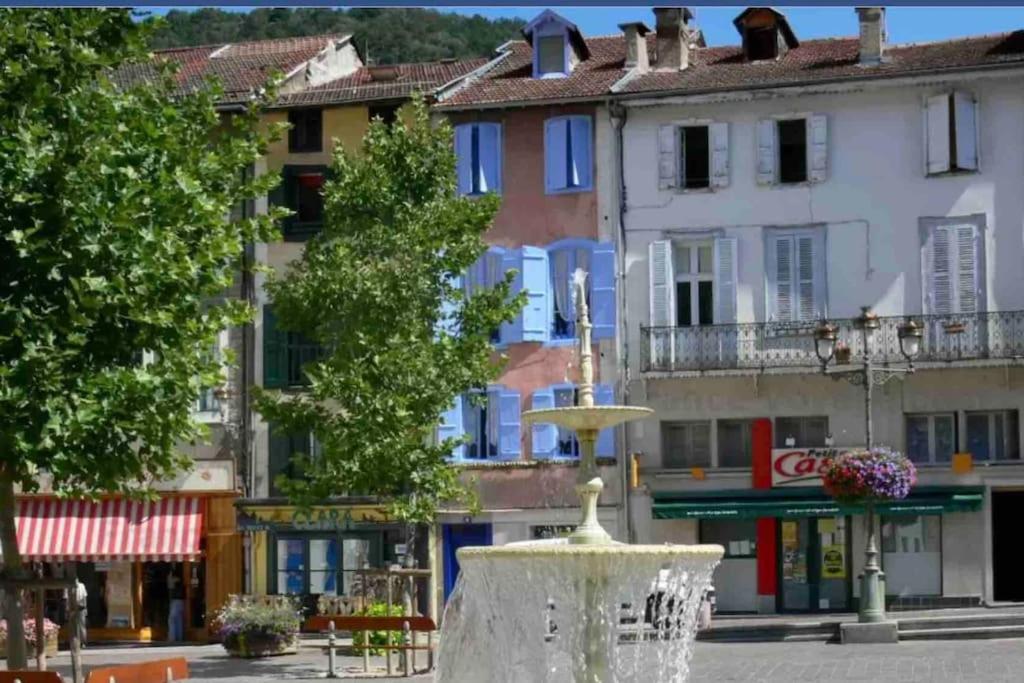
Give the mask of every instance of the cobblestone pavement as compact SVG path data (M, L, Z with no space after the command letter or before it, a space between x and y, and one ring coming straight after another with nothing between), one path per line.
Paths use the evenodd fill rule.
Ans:
M799 681L856 681L876 683L979 683L1024 681L1024 640L993 640L989 641L929 641L882 645L844 646L820 643L697 643L690 683L741 681L764 683ZM319 648L305 647L296 655L256 660L228 659L220 646L193 646L189 647L145 647L89 649L84 652L85 668L179 656L188 657L194 681L201 683L251 683L277 681L308 681L325 679L327 658ZM432 683L432 676L423 675L408 679L357 676L362 666L360 658L339 657L339 666L351 676L350 681L410 680L416 683ZM52 668L69 675L69 658L63 653L52 660ZM372 663L382 673L383 659L375 658Z

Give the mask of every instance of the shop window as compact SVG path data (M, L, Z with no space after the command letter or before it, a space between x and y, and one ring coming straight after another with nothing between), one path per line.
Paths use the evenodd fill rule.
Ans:
M1014 410L1004 411L972 412L966 413L967 449L976 460L1020 460L1019 439L1018 411Z
M955 413L941 413L939 414L919 414L906 416L906 455L912 461L919 464L947 463L951 461L957 442L956 417Z
M321 152L323 145L323 123L322 110L317 108L309 109L293 109L288 112L290 126L288 138L290 153L300 153Z
M941 581L942 570L941 553L941 516L888 516L882 518L881 526L883 562L886 578L886 594L900 596L915 596L938 595L942 594Z
M753 420L717 420L717 443L718 467L737 467L750 468L752 461L752 436Z
M801 448L826 446L829 434L827 416L814 416L812 417L783 417L775 418L774 429L775 448L797 447Z
M701 467L707 467L711 466L710 449L710 422L662 422L663 446L663 467L670 469Z
M756 541L757 537L756 520L701 520L699 530L700 544L720 544L725 550L725 559L750 558L756 558Z
M369 538L328 535L316 537L278 538L276 542L275 565L276 578L275 585L277 594L310 596L329 595L352 595L358 587L356 570L378 563L378 559L372 555L376 544Z

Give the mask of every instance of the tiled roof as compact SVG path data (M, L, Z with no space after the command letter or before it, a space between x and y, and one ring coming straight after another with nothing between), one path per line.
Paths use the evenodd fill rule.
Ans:
M578 63L570 75L563 78L538 79L533 77L532 50L525 41L515 41L507 44L508 54L481 78L450 96L441 103L441 108L512 102L554 100L597 97L606 94L612 85L624 75L625 45L621 36L588 38L586 42L590 51L590 58Z
M179 64L180 68L176 78L182 90L187 91L201 85L208 76L218 76L224 89L223 101L228 102L244 99L254 89L264 84L273 72L288 73L310 60L334 42L346 40L349 36L335 35L314 36L159 50L154 53L156 60L169 60ZM115 81L125 84L132 84L152 78L154 71L152 65L139 64L122 67L114 74Z
M352 74L312 88L282 96L279 106L310 106L374 100L407 98L415 92L430 93L437 88L467 74L489 62L486 58L465 60L449 60L434 62L395 65L388 67L362 67ZM374 72L382 68L390 68L396 71L395 77L385 80L374 77Z
M622 94L690 93L736 90L928 73L952 69L998 66L1004 64L1024 64L1024 30L1010 33L964 38L931 43L889 46L884 64L867 68L858 64L858 38L833 38L802 41L778 60L746 62L740 46L693 48L690 52L690 65L686 70L675 72L651 71L627 81L618 92ZM597 99L609 95L611 86L624 76L624 39L620 36L586 39L593 57L580 63L568 77L553 79L532 78L532 56L530 47L522 41L509 44L510 53L479 78L453 93L439 106L457 108L547 100ZM649 34L647 43L649 55L654 56L655 35Z

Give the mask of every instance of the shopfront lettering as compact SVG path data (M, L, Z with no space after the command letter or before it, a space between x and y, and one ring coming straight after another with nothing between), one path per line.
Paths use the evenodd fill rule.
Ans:
M819 486L823 483L821 477L830 460L850 449L822 448L786 448L784 449L773 449L771 458L772 487L791 486Z
M312 531L323 530L351 530L354 523L369 522L387 522L387 516L380 513L368 514L364 511L359 511L356 516L351 509L329 508L328 509L308 510L296 509L292 516L291 523L296 529Z

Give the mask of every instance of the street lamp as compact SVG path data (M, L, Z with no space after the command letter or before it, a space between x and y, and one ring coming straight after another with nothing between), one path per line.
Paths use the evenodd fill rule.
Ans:
M905 321L897 330L901 353L907 361L906 368L875 367L872 357L872 346L876 332L880 326L879 318L870 311L869 307L862 307L861 314L854 321L854 327L861 331L863 363L860 367L830 371L828 366L834 357L838 342L837 327L823 320L814 331L815 352L821 363L821 372L835 380L842 378L853 384L864 387L865 425L865 446L869 450L873 445L872 402L872 386L882 385L894 378L900 378L914 372L913 360L919 352L922 335L921 327L912 320ZM885 621L884 597L880 585L882 574L879 562L874 520L875 511L873 502L867 501L866 507L867 547L866 545L864 573L861 578L861 597L858 619L862 624Z

